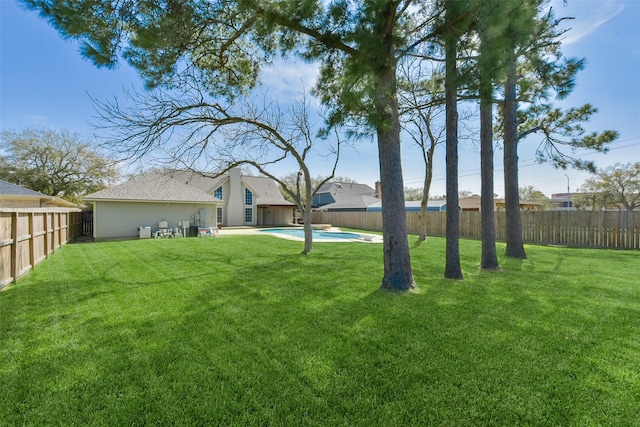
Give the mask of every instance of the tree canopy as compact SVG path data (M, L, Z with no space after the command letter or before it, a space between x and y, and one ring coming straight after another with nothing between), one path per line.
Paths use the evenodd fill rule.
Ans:
M328 109L325 131L337 125L352 125L354 135L377 138L383 207L382 215L384 272L381 288L405 291L414 287L407 235L400 143L399 66L409 58L444 61L444 75L437 84L444 89L446 124L447 197L449 205L458 205L458 102L463 94L483 98L485 160L493 158L491 115L494 103L501 104L505 157L505 197L508 214L507 251L507 255L525 257L520 234L518 192L517 145L522 135L548 130L545 142L551 151L539 151L563 168L569 163L556 148L561 144L601 149L615 134L588 134L577 124L596 110L589 108L557 113L548 101L552 95L563 97L572 90L575 72L582 67L582 60L562 58L557 23L551 12L544 13L545 0L510 0L478 2L473 0L434 0L422 3L411 0L295 0L260 1L256 0L131 0L120 2L85 0L22 0L52 24L65 37L80 41L82 54L98 66L113 67L122 58L139 71L149 89L199 94L194 106L229 111L259 84L261 70L281 57L297 56L319 65L319 77L312 91ZM445 278L462 279L458 243L458 210L447 210L447 236ZM147 143L164 145L168 142L143 136L129 150L143 153ZM171 118L176 109L168 108L151 122L151 126ZM526 118L518 111L519 102L531 105ZM491 181L483 185L487 202L493 195ZM217 127L205 117L193 117L205 126ZM536 121L540 113L553 118L552 123ZM208 144L207 131L192 134ZM493 165L486 163L485 175L491 179ZM493 99L495 91L502 92L503 100ZM555 138L557 133L569 139ZM523 122L529 127L518 129ZM177 105L178 114L185 112Z
M105 188L118 178L118 170L116 164L108 158L97 151L94 144L83 139L80 135L64 130L55 130L44 128L27 128L20 130L2 130L0 147L4 153L0 157L0 178L12 182L19 180L24 186L41 193L62 198L74 202L80 202L82 196Z
M380 287L396 290L407 290L414 287L404 213L404 206L397 93L396 67L400 59L431 40L439 12L432 10L441 6L439 2L416 5L412 0L397 1L387 0L361 2L345 0L330 2L307 0L266 2L254 0L172 1L143 0L120 2L98 2L91 0L23 0L27 5L38 11L65 37L77 39L81 44L81 53L99 66L113 66L121 57L137 68L149 87L180 88L197 85L214 97L231 101L256 86L262 68L280 55L294 54L320 64L320 73L315 92L330 111L330 124L352 120L364 125L377 138L380 164L380 180L385 190L383 197L384 275Z
M575 149L585 147L601 151L606 151L606 144L617 137L617 133L612 131L587 134L582 126L596 110L589 105L564 111L553 106L551 100L566 98L574 88L576 73L584 67L584 59L564 57L560 48L564 31L557 26L564 18L556 18L551 7L544 11L545 0L528 0L522 6L513 10L518 18L513 20L508 30L508 52L504 85L504 98L500 105L502 114L498 134L503 138L506 224L506 255L517 258L526 258L521 229L518 175L518 145L528 135L541 132L544 136L537 151L537 161L549 161L557 167L565 168L569 165L582 168L593 168L591 164L574 157ZM519 105L525 105L521 111Z
M596 173L595 176L585 181L581 189L582 194L575 203L583 207L590 207L595 209L608 208L626 209L628 212L640 207L640 162L632 163L622 164L618 163Z
M519 199L522 201L530 201L535 202L539 204L539 209L544 210L551 208L552 204L551 199L535 187L531 185L527 185L519 188Z

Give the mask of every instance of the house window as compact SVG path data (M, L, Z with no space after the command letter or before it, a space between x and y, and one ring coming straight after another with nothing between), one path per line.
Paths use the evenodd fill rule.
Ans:
M222 187L223 186L221 186L216 189L215 189L213 194L215 198L221 199L223 198Z
M249 206L253 205L253 197L252 192L247 189L245 189L245 205Z
M217 222L218 224L222 224L223 222L223 209L220 207L218 207L217 210Z
M245 208L245 223L252 223L253 221L253 208Z

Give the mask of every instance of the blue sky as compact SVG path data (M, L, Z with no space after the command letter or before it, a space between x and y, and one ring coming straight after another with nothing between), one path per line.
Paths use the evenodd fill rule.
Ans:
M42 126L73 131L90 138L95 131L89 123L94 115L91 97L102 100L122 95L124 89L139 88L141 83L135 71L123 62L114 70L99 69L81 57L74 42L64 40L42 19L16 1L0 0L0 128L17 130L29 126ZM557 15L576 17L567 24L572 27L564 41L563 51L567 56L586 57L588 66L578 75L576 91L560 104L569 107L591 102L600 111L586 127L590 130L614 129L620 131L620 138L612 144L609 154L583 153L585 159L594 160L601 169L614 164L640 161L640 24L640 0L570 0L567 7L560 0L552 2ZM558 170L548 165L534 164L535 149L540 139L533 136L520 144L520 185L532 185L546 194L565 192L568 185L574 192L591 174L573 170ZM361 141L354 148L344 152L337 174L372 186L378 178L377 146L374 142ZM270 88L269 93L283 99L295 95L303 85L311 88L315 76L314 67L308 64L298 63L289 67L266 70L263 80ZM460 150L460 189L480 193L479 152L474 144L464 143ZM421 187L424 173L419 152L407 140L403 142L403 172L406 187ZM444 166L444 150L442 146L435 162L432 194L443 194L445 190ZM495 192L503 195L501 150L496 150ZM321 175L330 171L328 162L319 157L312 165L313 175ZM297 169L292 164L289 170L276 171L275 175L285 175Z

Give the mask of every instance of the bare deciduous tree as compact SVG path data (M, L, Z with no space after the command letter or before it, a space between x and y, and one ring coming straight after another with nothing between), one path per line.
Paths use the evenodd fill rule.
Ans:
M207 101L207 96L196 90L179 93L170 93L159 90L148 92L132 92L127 95L128 104L123 104L115 100L104 102L94 100L99 115L97 127L104 131L105 138L104 145L123 154L126 158L140 161L152 157L162 165L186 169L207 176L216 177L235 167L249 165L280 184L282 189L296 204L303 216L305 233L304 255L312 251L311 204L313 195L321 185L333 178L338 161L341 142L339 134L335 130L335 143L327 145L325 156L332 158L332 171L321 181L314 180L307 163L311 155L317 155L315 128L311 121L310 106L305 97L284 111L276 102L267 102L264 96L260 102L254 98L230 105ZM274 166L285 164L293 159L299 170L294 184L279 178L273 171Z
M428 73L420 61L410 61L401 67L401 74L403 78L401 86L403 90L399 93L399 97L403 113L401 117L404 129L414 142L420 149L425 167L425 173L423 186L420 198L421 202L421 226L417 242L425 241L427 237L427 209L434 168L433 159L436 147L442 143L445 130L443 123L437 124L444 120L444 101L442 97L443 90L441 73L432 70Z

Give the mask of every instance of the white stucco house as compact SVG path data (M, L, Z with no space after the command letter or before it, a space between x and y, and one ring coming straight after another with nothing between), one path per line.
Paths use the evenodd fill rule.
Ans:
M217 177L205 176L187 171L174 171L157 174L145 175L125 183L85 196L84 201L92 205L94 222L94 239L98 240L136 237L140 227L150 227L152 232L158 229L161 222L168 224L168 228L192 229L196 227L273 226L289 224L293 221L295 213L295 205L285 200L280 191L278 186L272 179L264 177L243 176L237 167Z

